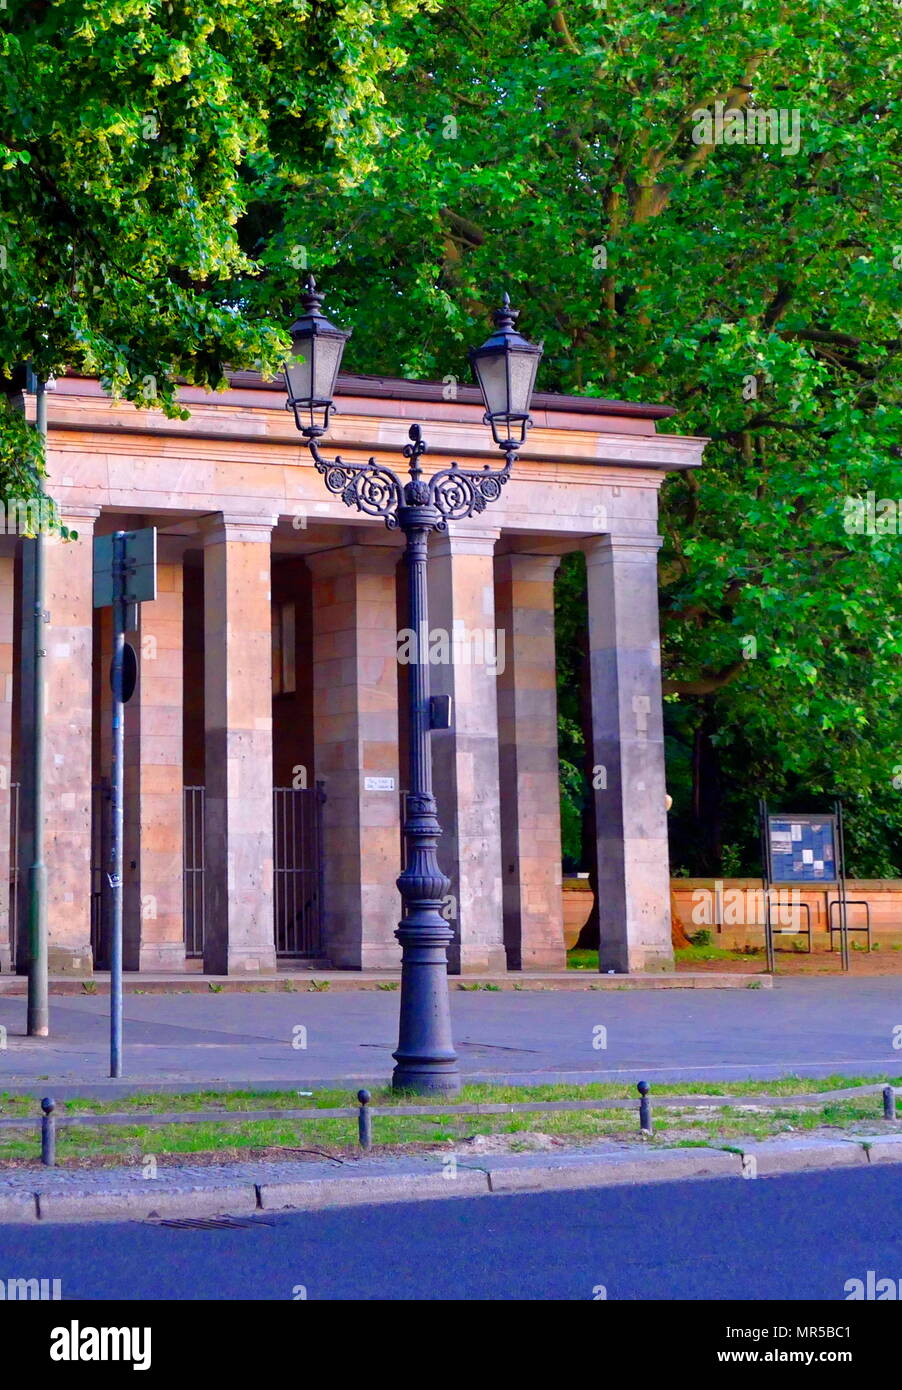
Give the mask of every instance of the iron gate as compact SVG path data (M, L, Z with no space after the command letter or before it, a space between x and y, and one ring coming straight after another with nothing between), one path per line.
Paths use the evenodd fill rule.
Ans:
M21 890L23 881L19 869L19 825L20 783L10 783L10 850L9 873L9 936L11 955L11 970L15 971L20 926L19 919L23 894Z
M93 785L91 791L91 864L90 933L94 966L98 969L109 969L109 959L110 895L107 874L109 867L112 801L109 778L102 778L100 783Z
M314 789L273 788L274 863L274 936L277 958L316 959L322 955L322 915L323 893L322 826L323 783L317 783ZM202 959L205 911L205 787L186 785L183 789L184 832L183 847L184 932L187 957ZM109 848L111 799L108 779L92 786L90 931L95 966L107 969L109 900L106 882ZM19 864L19 783L11 783L9 896L10 938L15 969L16 948L20 935L24 877Z
M322 954L321 932L323 891L322 858L322 805L324 798L322 783L317 783L314 789L274 788L274 907L276 956L286 958L316 958Z
M183 913L186 956L190 958L202 957L205 913L204 873L205 865L205 788L201 786L185 786L183 790L184 800L183 831Z
M273 868L274 938L277 958L314 959L322 955L323 868L322 863L322 783L311 789L273 788L274 863ZM202 957L205 908L205 788L201 786L184 787L184 913L186 954L190 957Z

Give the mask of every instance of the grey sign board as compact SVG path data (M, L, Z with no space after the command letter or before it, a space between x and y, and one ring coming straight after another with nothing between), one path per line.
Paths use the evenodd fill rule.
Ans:
M93 604L94 608L112 605L118 598L130 605L156 599L157 531L154 526L137 530L94 537L93 576ZM117 553L122 562L117 566Z

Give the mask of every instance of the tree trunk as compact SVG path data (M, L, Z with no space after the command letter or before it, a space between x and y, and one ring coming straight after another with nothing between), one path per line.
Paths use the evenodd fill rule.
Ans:
M695 822L698 851L698 870L705 875L717 875L721 872L722 858L722 801L719 753L713 739L717 729L717 721L713 702L706 698L703 703L702 714L696 730L693 753L693 818Z
M592 720L591 677L588 624L585 624L580 638L578 660L578 677L580 720L584 743L584 777L588 792L584 799L581 841L581 862L588 871L593 900L590 916L581 931L575 949L584 950L597 949L600 943L597 847L597 827L595 811L594 768L594 746Z

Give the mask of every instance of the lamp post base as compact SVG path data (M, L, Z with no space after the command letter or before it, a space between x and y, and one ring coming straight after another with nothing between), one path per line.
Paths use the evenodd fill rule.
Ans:
M395 933L403 948L398 1048L393 1054L397 1063L392 1078L392 1090L425 1095L457 1095L461 1087L458 1059L453 1047L447 967L447 947L453 933L437 911L437 902L410 904L410 912L422 920L415 926L408 917Z
M461 1078L455 1062L450 1070L438 1070L439 1064L437 1058L434 1071L425 1059L417 1058L408 1064L400 1062L393 1071L391 1086L393 1091L419 1095L455 1096L459 1094L461 1089Z

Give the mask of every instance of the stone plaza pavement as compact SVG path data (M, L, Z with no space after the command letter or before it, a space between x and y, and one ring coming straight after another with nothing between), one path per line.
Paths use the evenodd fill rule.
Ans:
M500 993L451 991L453 1024L464 1078L484 1081L711 1080L835 1074L894 1078L902 1073L902 990L896 978L798 978L775 981L773 989ZM6 1047L0 1047L0 1090L67 1096L98 1091L111 1096L131 1090L237 1087L309 1089L386 1081L397 1034L398 991L240 993L125 995L125 1065L121 1083L108 1078L108 996L51 996L51 1037L44 1040L25 1038L25 998L0 996L0 1027L6 1028Z

